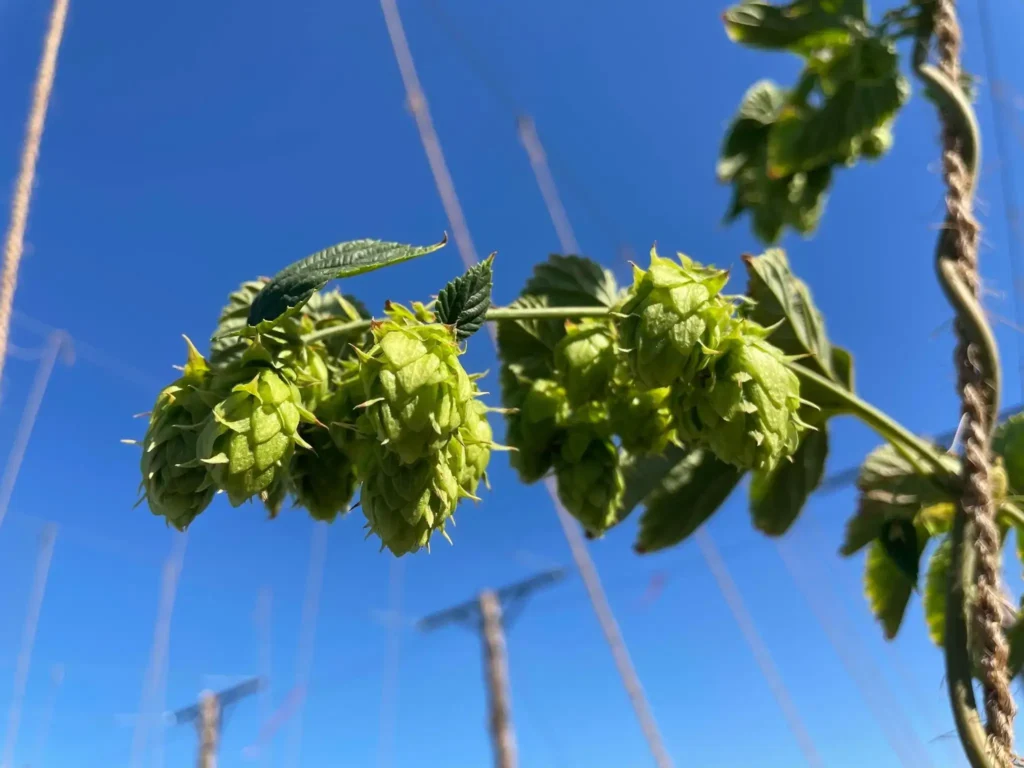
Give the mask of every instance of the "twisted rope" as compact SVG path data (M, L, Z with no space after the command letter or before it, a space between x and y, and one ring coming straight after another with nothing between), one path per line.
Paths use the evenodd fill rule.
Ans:
M943 175L947 187L945 224L935 256L939 281L956 313L958 386L962 396L963 449L961 505L953 529L955 567L950 587L950 601L947 616L947 673L958 730L973 766L1010 766L1013 753L1013 720L1016 710L1009 686L1007 667L1009 649L1001 627L1000 542L991 483L991 436L998 414L1001 377L996 344L979 300L978 250L979 226L972 209L979 163L980 139L973 111L959 84L962 73L960 63L961 32L956 15L955 0L938 0L933 21L939 64L937 69L925 63L926 49L919 40L916 69L939 103L943 127ZM971 688L971 667L963 605L969 590L973 592L970 614L975 647L980 648L980 675L984 693L988 739L983 738Z

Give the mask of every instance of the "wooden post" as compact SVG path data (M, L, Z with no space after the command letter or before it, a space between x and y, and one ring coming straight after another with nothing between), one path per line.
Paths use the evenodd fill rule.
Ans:
M481 593L479 603L482 620L485 672L489 698L489 712L490 728L494 750L496 768L516 768L517 762L515 735L511 720L510 699L505 638L502 623L501 605L495 593L489 590Z
M197 723L199 734L199 743L198 768L216 768L217 760L216 754L218 745L220 725L220 703L216 694L209 691L202 693L199 704L199 716Z

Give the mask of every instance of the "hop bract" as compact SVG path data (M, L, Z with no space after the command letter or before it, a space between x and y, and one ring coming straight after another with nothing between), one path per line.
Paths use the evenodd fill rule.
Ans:
M565 507L583 526L592 535L599 536L617 521L625 489L625 483L620 467L618 450L611 439L586 426L571 429L555 461L558 495Z
M303 407L299 389L283 375L270 367L259 367L251 378L233 386L227 396L213 408L212 416L200 434L198 443L199 459L208 466L217 486L226 492L232 505L237 506L254 495L266 492L287 467L295 445L310 448L297 432L301 421L315 422L313 415ZM254 372L253 366L246 366L240 371L230 373L231 379Z
M632 371L642 385L648 388L658 388L668 386L678 379L689 380L710 363L709 353L716 349L730 322L732 308L719 295L727 280L726 271L703 267L680 254L680 263L661 257L652 248L650 268L646 271L634 266L634 282L618 310L625 316L620 320L621 343L626 350Z
M465 496L476 499L477 488L481 480L486 481L486 472L493 443L493 433L486 416L487 408L480 400L473 400L467 409L465 419L458 431L457 436L450 441L447 447L447 455L450 468Z
M459 350L451 329L439 324L405 324L389 319L374 326L375 344L368 353L361 353L362 364L360 370L365 395L363 428L407 464L423 458L442 447L462 423L467 405L473 394L472 384L459 359Z
M768 331L755 323L743 321L732 336L723 343L722 353L702 385L681 390L677 396L676 426L682 440L701 440L722 460L744 469L770 470L797 449L801 432L807 426L797 417L801 401L799 379L786 365L783 353L766 340Z
M610 403L609 412L612 429L619 436L622 448L635 455L661 453L673 437L672 416L669 404L671 389L666 387L642 391L627 390L617 394Z
M438 452L411 463L404 462L393 452L377 444L368 443L360 453L359 468L363 481L361 496L361 507L366 517L369 529L381 539L382 545L398 556L416 551L427 546L433 533L439 530L443 536L445 524L455 510L461 494L460 484L450 468L447 454Z
M206 466L196 463L197 426L210 412L198 392L209 384L210 370L204 358L186 337L188 357L183 376L160 393L152 411L144 440L141 464L142 480L141 488L153 514L163 516L179 530L183 530L208 506L216 491Z
M558 344L554 353L555 369L571 403L578 404L605 397L615 372L617 359L613 330L608 323L592 320L584 320L581 324L566 323L566 334Z
M518 410L508 415L507 441L515 449L509 460L524 482L530 483L539 479L551 468L553 459L559 449L564 433L563 425L569 414L566 390L553 380L545 379L514 381L515 373L507 368L503 373L503 388L506 404Z
M334 396L322 404L315 414L320 424L300 424L299 433L310 446L310 450L299 448L293 454L290 469L291 487L297 504L307 509L315 519L331 521L348 511L358 482L353 456L358 435L352 427L359 380L353 379L341 386Z

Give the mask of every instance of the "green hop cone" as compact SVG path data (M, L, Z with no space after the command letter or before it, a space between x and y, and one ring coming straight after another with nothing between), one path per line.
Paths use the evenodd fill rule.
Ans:
M689 380L710 363L709 353L715 349L730 325L733 308L719 295L727 280L727 271L703 267L680 253L680 263L661 257L652 248L650 268L646 271L634 266L634 282L618 309L623 316L620 322L621 345L626 349L631 369L641 384L650 389L668 386L678 379Z
M721 460L743 469L772 470L781 460L790 457L798 446L801 432L807 426L797 417L801 402L799 378L786 366L784 354L767 341L768 330L750 321L742 321L733 335L722 343L722 354L700 384L688 387L679 386L674 393L676 428L681 439L704 442Z
M350 424L355 419L354 408L361 386L357 378L350 378L339 387L338 391L317 410L315 415L322 424L304 424L299 426L299 434L311 445L311 450L297 449L292 456L290 471L291 484L297 505L306 508L314 519L332 522L338 515L348 512L358 481L354 461L358 436Z
M284 377L296 385L301 395L303 406L310 410L315 410L319 404L330 393L330 372L323 355L315 347L304 345L296 348L283 350L275 360L281 367L281 372Z
M454 511L462 494L458 480L452 472L445 452L437 452L412 463L405 463L392 451L367 441L359 455L359 473L363 480L360 505L367 520L368 528L381 539L382 547L386 547L396 556L415 552L427 546L433 533L438 530L447 538L444 530L445 524Z
M669 404L671 389L666 387L639 392L630 390L618 393L611 401L609 407L610 422L613 430L620 438L621 446L632 455L655 454L662 453L673 437L672 416Z
M503 372L503 390L506 404L515 409L507 415L507 442L515 449L510 457L510 461L524 483L536 482L550 470L564 434L563 426L570 412L565 389L551 379L518 380L514 371L507 367Z
M579 425L571 428L559 454L554 460L559 498L565 507L583 526L591 536L600 536L617 521L625 490L625 481L621 470L619 453L613 441L588 425Z
M487 408L480 400L474 400L467 409L466 417L456 436L448 443L447 450L449 466L465 496L469 498L477 498L476 490L481 480L486 483L486 472L493 443L493 433L486 416Z
M613 328L605 321L585 320L579 324L566 322L566 334L555 348L554 355L555 370L572 404L579 404L605 398L616 369L616 345Z
M151 413L148 428L142 444L143 450L141 463L142 481L141 488L152 512L163 517L178 530L184 530L210 503L216 490L206 466L196 463L198 426L210 411L198 393L209 384L210 372L206 361L187 337L188 357L183 376L161 392Z
M298 432L300 421L315 422L313 415L304 408L298 388L279 372L269 368L258 368L252 377L231 387L228 395L213 408L212 416L200 434L198 442L199 461L209 466L215 484L226 492L232 505L237 506L257 494L268 497L272 485L288 467L295 444L309 448ZM239 371L231 371L228 384L242 374L252 373L254 369L246 367Z
M459 351L452 330L440 324L404 324L391 319L374 326L375 345L366 353L360 353L361 362L360 373L364 387L364 414L359 421L363 432L373 436L406 463L412 463L442 448L462 423L467 405L473 396L473 385L459 359Z

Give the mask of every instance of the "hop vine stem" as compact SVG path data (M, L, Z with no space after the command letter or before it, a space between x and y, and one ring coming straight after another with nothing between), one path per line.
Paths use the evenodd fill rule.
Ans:
M957 475L943 459L940 451L889 416L832 380L820 375L796 362L786 363L803 381L812 382L820 388L826 389L837 400L843 403L843 412L860 420L884 439L915 458L922 460L934 468L939 478L950 483L957 482ZM596 317L612 317L616 311L604 306L568 306L532 308L494 307L488 310L484 319L489 322L532 320L569 320ZM368 329L375 320L367 319L336 325L304 335L302 340L309 344L335 335L356 333Z

